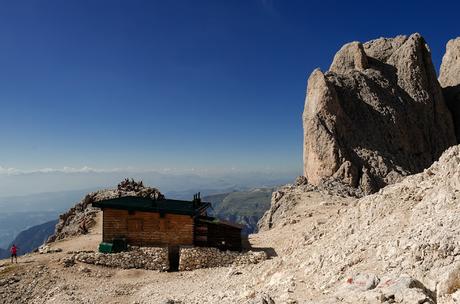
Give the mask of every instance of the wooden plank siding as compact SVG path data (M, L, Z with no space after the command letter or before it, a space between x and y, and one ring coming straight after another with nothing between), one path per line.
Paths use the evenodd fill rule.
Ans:
M227 250L240 251L242 250L241 229L230 226L224 224L220 224L208 223L208 230L207 245L211 247L216 247L222 250Z
M152 212L132 211L104 208L103 213L103 242L110 242L115 238L126 238L128 244L136 246L166 246L193 245L194 237L194 221L191 215L186 215L172 214L166 213L162 218L159 213Z
M241 251L242 247L241 228L239 228L221 223L214 223L207 221L198 221L195 225L195 245L198 246L210 247L214 247L218 248L222 250L226 250Z

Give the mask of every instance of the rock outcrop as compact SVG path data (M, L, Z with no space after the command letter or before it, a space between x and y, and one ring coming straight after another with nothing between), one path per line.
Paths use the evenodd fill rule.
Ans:
M400 181L403 176L420 172L431 165L446 149L456 143L455 135L451 114L445 103L440 85L437 80L429 49L424 40L418 33L408 37L382 38L363 43L353 42L344 46L335 56L329 71L324 73L317 69L309 77L303 121L304 129L304 174L310 184L319 185L322 180L332 178L356 188L360 188L366 194L372 193L385 186Z
M144 186L142 182L137 182L133 180L126 179L118 184L117 188L113 189L106 189L90 193L67 212L61 215L55 229L55 233L48 239L47 243L87 233L88 230L94 225L96 215L100 210L92 207L92 203L103 200L127 196L132 196L149 197L152 199L161 199L165 197L158 189Z
M443 88L444 97L449 108L453 116L457 141L460 142L460 37L448 42L446 46L446 52L443 58L440 70L439 82Z

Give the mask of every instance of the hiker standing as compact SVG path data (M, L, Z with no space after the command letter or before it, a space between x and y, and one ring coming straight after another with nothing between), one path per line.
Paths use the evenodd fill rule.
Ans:
M18 249L14 243L11 248L11 263L13 263L13 258L14 258L16 263L18 263L17 260L17 249Z

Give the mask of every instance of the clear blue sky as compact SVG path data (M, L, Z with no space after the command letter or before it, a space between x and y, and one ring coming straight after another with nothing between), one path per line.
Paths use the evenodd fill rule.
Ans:
M203 1L147 1L47 0L28 1L0 1L0 166L26 169L88 166L98 168L130 167L141 168L233 168L252 170L274 169L301 170L302 140L301 115L303 108L306 79L315 67L327 69L335 52L346 42L420 32L427 40L433 52L435 65L439 65L447 40L460 35L458 2L426 1L283 1L279 0Z

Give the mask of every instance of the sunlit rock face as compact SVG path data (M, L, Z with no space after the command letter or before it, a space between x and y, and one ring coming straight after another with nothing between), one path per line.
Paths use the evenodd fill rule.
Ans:
M418 33L410 36L400 36L393 38L381 38L364 43L354 42L344 45L335 56L329 71L324 73L317 68L309 77L303 118L304 134L304 174L310 184L317 185L323 180L333 178L351 186L362 189L364 193L372 193L385 186L399 181L404 176L419 172L428 167L449 147L456 143L452 116L446 105L431 58L431 53L423 38Z
M460 142L460 37L449 41L446 46L446 52L443 58L440 70L439 82L443 88L444 97L453 117L455 127L455 131L457 138L457 142Z

